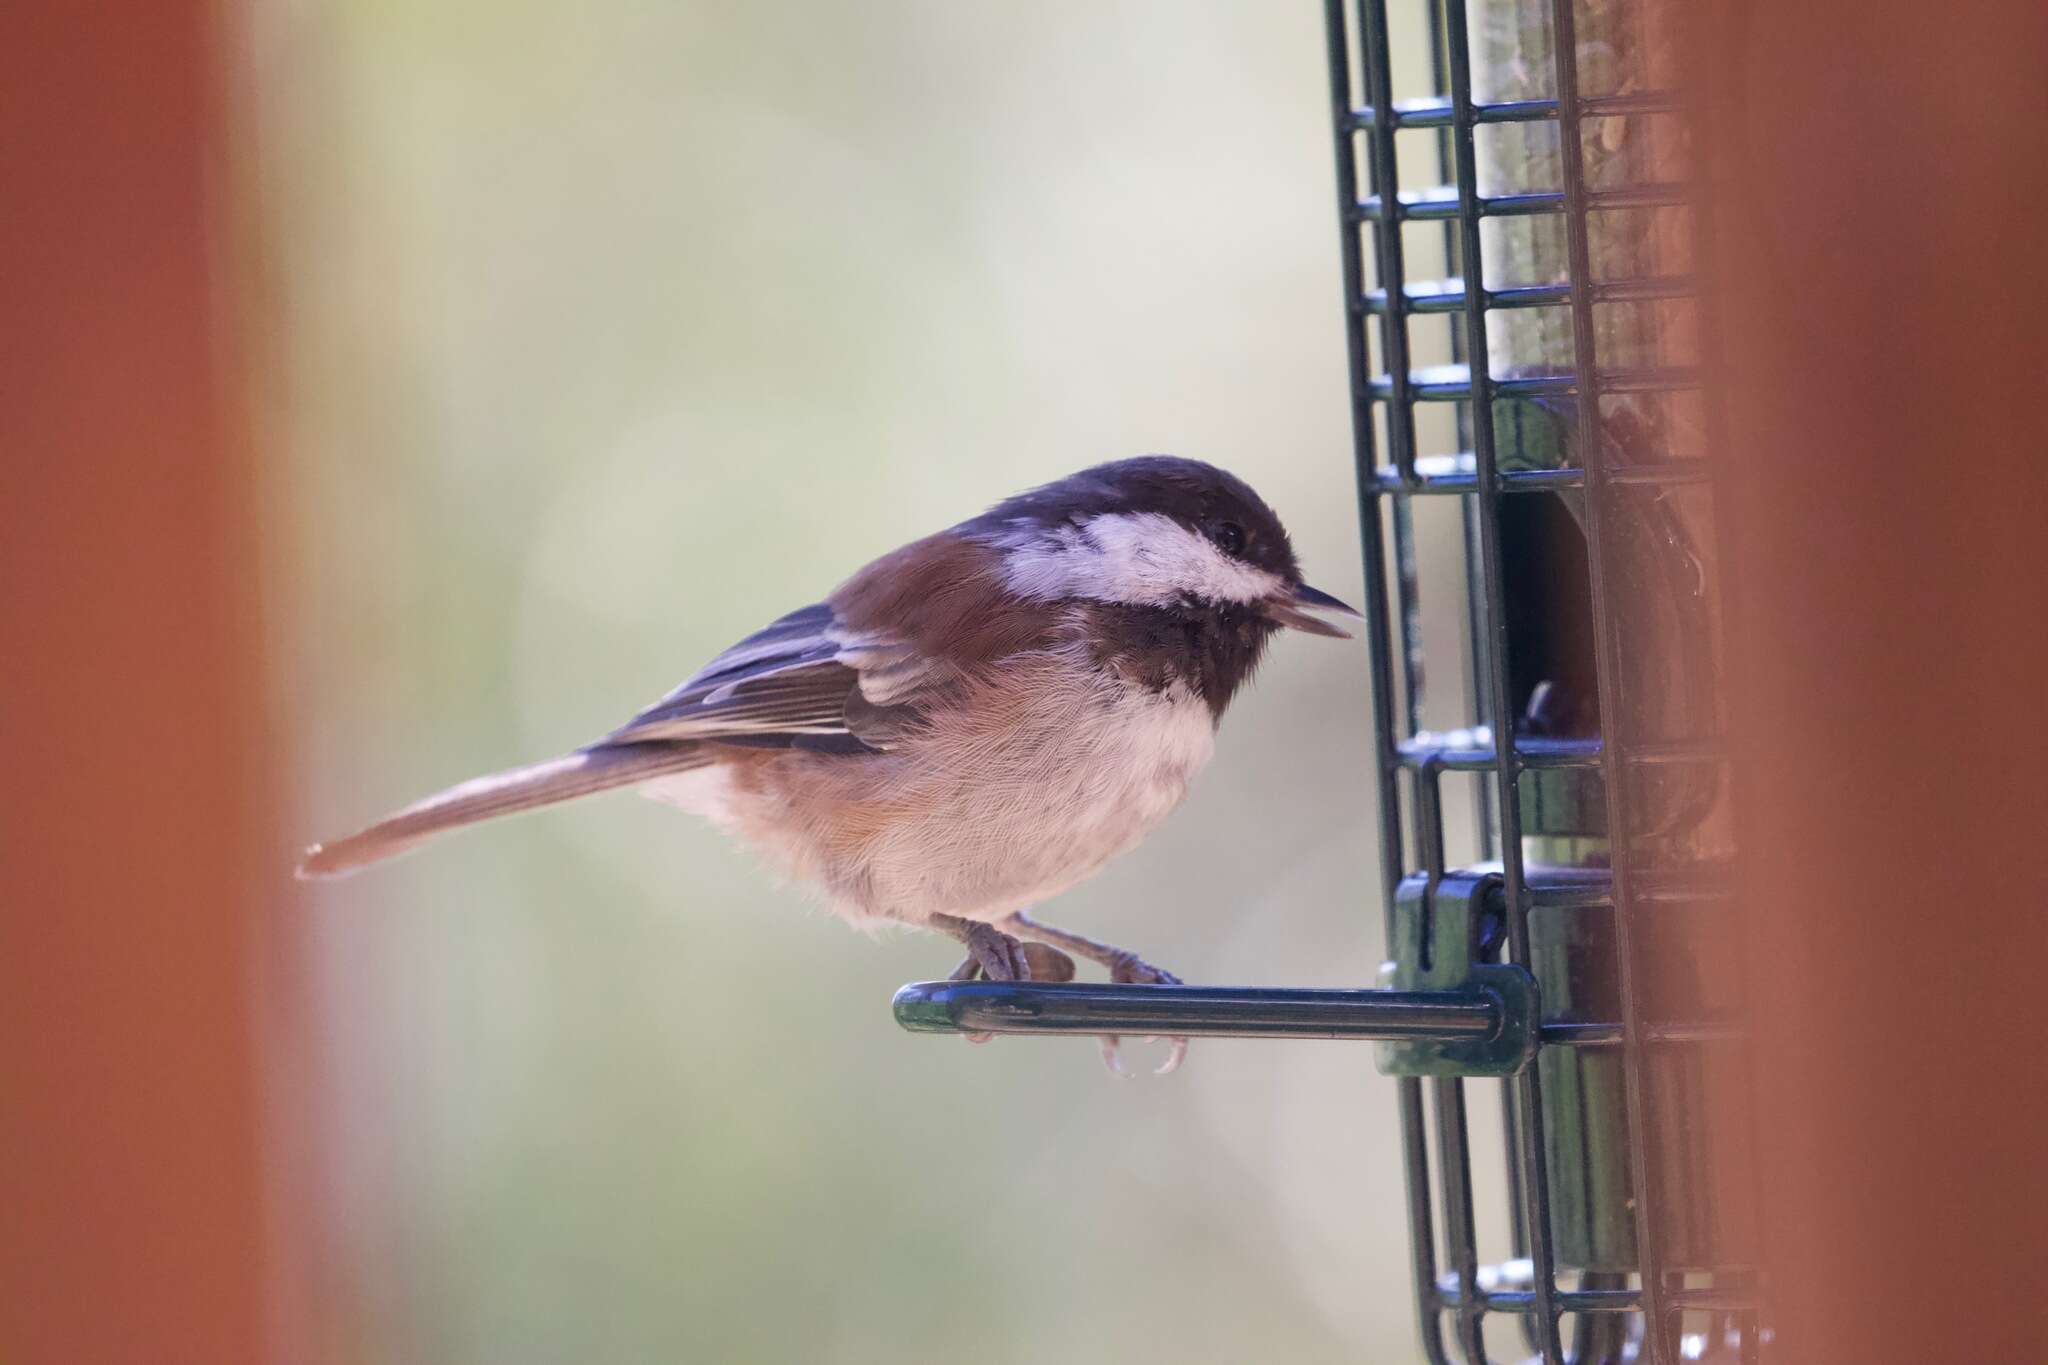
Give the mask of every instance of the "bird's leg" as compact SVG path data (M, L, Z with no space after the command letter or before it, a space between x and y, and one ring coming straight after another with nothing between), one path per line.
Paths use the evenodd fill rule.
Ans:
M1149 964L1132 952L1038 922L1020 910L998 923L1021 938L1053 945L1105 967L1113 983L1182 985L1178 976ZM1156 1074L1167 1075L1178 1069L1184 1059L1189 1039L1177 1036L1166 1039L1172 1047L1166 1060L1156 1070ZM1105 1034L1100 1040L1105 1064L1116 1076L1130 1075L1118 1065L1119 1037Z
M997 923L1018 937L1056 946L1105 967L1112 981L1128 984L1182 984L1180 978L1168 971L1151 965L1133 953L1035 920L1026 912L1019 911Z
M1022 942L989 923L941 914L932 914L928 922L935 929L957 939L967 948L969 956L953 974L953 979L971 979L977 974L993 981L1024 981L1032 978Z

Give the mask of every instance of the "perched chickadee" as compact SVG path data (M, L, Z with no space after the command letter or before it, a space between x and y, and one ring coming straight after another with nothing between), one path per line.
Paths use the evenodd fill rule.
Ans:
M1080 882L1148 835L1179 803L1209 757L1218 720L1281 626L1345 638L1313 611L1357 612L1302 581L1288 535L1274 512L1238 477L1199 461L1156 456L1106 463L1008 499L981 515L880 557L818 603L788 614L719 655L687 682L607 736L566 756L463 783L304 856L300 877L336 876L402 852L447 829L625 786L707 817L793 876L815 884L849 920L922 924L961 941L969 955L954 975L995 980L1067 979L1074 968L1060 948L1103 965L1116 982L1175 984L1177 978L1127 952L1031 919L1027 908Z

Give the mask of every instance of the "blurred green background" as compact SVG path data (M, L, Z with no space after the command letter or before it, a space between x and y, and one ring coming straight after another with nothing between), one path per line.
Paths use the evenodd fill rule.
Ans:
M566 749L609 728L764 620L816 599L867 558L1088 462L1157 450L1208 458L1244 474L1286 517L1314 582L1355 598L1359 581L1320 6L1095 2L1008 6L940 0L781 6L258 0L246 16L264 312L254 330L272 489L280 706L304 774L288 825L306 840L336 833L450 781ZM1391 1360L1415 1355L1393 1092L1359 1044L1199 1042L1176 1078L1113 1082L1087 1042L1004 1040L984 1049L899 1032L886 1007L895 985L950 969L955 945L911 933L859 936L677 812L623 794L455 837L397 865L290 897L279 905L309 923L315 1169L322 1263L342 1309L332 1359L373 1362ZM1280 640L1186 807L1149 843L1043 912L1207 983L1368 984L1381 947L1363 645ZM1474 1095L1482 1181L1497 1173L1488 1095ZM1455 524L1424 531L1428 553L1456 556Z

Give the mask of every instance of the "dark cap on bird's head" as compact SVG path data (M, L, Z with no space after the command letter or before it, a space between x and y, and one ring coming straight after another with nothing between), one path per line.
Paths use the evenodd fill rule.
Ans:
M1157 515L1218 544L1226 553L1286 578L1298 577L1298 567L1289 537L1277 515L1246 482L1225 470L1197 460L1153 454L1105 463L1005 499L968 527L1031 524L1080 528L1101 516Z
M956 529L1004 550L1008 585L1024 596L1047 599L1083 598L1135 606L1250 608L1272 624L1341 637L1347 633L1308 613L1312 609L1358 614L1333 596L1304 584L1290 539L1278 516L1243 479L1212 465L1187 458L1153 455L1101 464L1011 497Z

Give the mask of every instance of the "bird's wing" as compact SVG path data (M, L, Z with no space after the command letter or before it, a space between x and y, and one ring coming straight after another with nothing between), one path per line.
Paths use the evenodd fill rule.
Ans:
M601 742L611 744L658 740L701 740L855 753L885 751L924 720L933 707L959 695L963 683L1023 651L1045 648L1059 628L1059 614L1006 590L998 551L978 540L950 530L913 542L868 565L821 602L791 613L728 649L693 677Z
M849 625L829 604L819 603L789 614L723 652L703 669L602 741L606 745L679 740L709 740L774 747L799 747L834 752L878 752L888 748L953 673L949 666L922 654L909 642Z

